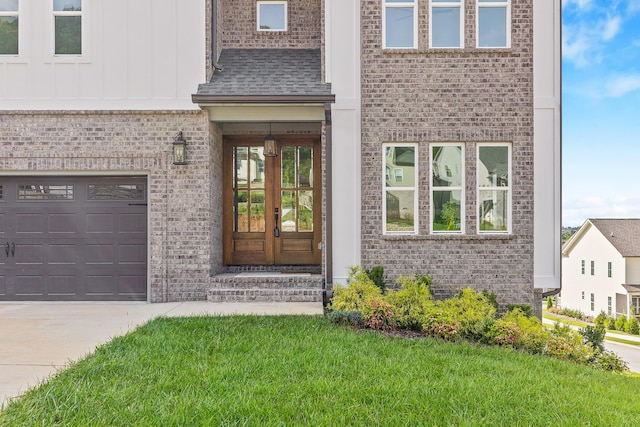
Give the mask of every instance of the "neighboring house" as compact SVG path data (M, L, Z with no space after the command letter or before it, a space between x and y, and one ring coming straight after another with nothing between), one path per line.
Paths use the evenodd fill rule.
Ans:
M601 312L616 317L620 315L640 315L640 219L588 219L582 226L563 246L561 307L579 310L590 316L596 316Z
M560 231L560 1L517 0L429 2L425 0L267 0L156 0L152 1L54 0L42 2L8 0L0 4L0 240L7 248L0 260L0 300L134 299L154 302L195 299L317 300L336 282L345 282L350 265L383 265L389 279L416 272L432 274L437 295L449 295L465 285L495 291L501 303L529 303L538 307L542 289L559 287Z

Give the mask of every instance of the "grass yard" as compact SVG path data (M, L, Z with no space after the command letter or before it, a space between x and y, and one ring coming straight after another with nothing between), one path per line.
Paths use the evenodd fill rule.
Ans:
M541 356L533 356L505 349L439 342L434 340L393 338L372 332L357 332L332 324L323 317L284 316L274 317L235 316L173 319L158 319L99 348L96 352L9 405L0 415L0 426L214 426L239 425L257 426L294 425L331 426L499 425L520 426L637 425L640 412L640 378L603 372Z

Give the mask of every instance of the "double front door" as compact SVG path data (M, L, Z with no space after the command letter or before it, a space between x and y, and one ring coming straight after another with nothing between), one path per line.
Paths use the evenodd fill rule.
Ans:
M224 141L224 166L223 217L224 260L226 265L312 265L321 263L321 186L320 137L296 136L279 137L276 146L276 156L264 156L264 138L227 136Z

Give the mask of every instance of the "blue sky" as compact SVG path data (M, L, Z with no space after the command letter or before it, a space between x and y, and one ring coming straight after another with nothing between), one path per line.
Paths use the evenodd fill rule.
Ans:
M563 226L579 226L588 218L640 218L640 0L562 0L563 29L563 131Z

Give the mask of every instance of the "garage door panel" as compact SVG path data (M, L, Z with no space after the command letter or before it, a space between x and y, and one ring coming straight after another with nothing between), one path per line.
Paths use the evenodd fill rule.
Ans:
M78 223L77 215L70 213L57 213L53 214L48 214L48 233L59 233L66 234L77 233Z
M146 245L120 245L118 249L119 256L117 261L121 264L145 264L147 258Z
M110 275L91 275L87 274L85 282L85 291L86 295L100 295L107 296L114 295L114 289L117 289L117 277Z
M47 294L51 296L74 296L77 294L78 286L78 277L74 275L58 275L54 276L50 276L48 279Z
M39 265L44 264L44 249L42 244L25 244L17 243L15 246L15 253L14 260L16 265Z
M90 244L86 246L85 256L86 258L86 263L90 265L99 264L113 264L114 262L115 244Z
M142 295L146 294L146 278L144 274L134 276L121 276L119 279L119 293L123 295Z
M42 213L33 213L19 212L15 214L16 230L16 234L30 234L37 233L41 234L45 232L45 226L44 228L45 220L45 215Z
M146 233L146 215L141 213L124 213L119 215L119 225L118 229L120 233Z
M44 277L41 275L17 274L15 280L15 288L14 293L18 296L44 296Z
M76 244L53 244L47 246L47 264L59 264L70 265L76 264L78 259L79 255Z
M114 215L107 213L88 213L87 216L87 233L112 233L116 232L114 225Z
M4 275L0 275L0 296L2 296L6 295L6 279Z
M6 232L6 216L4 213L0 213L0 236L3 236ZM1 205L0 205L1 208L3 206Z

